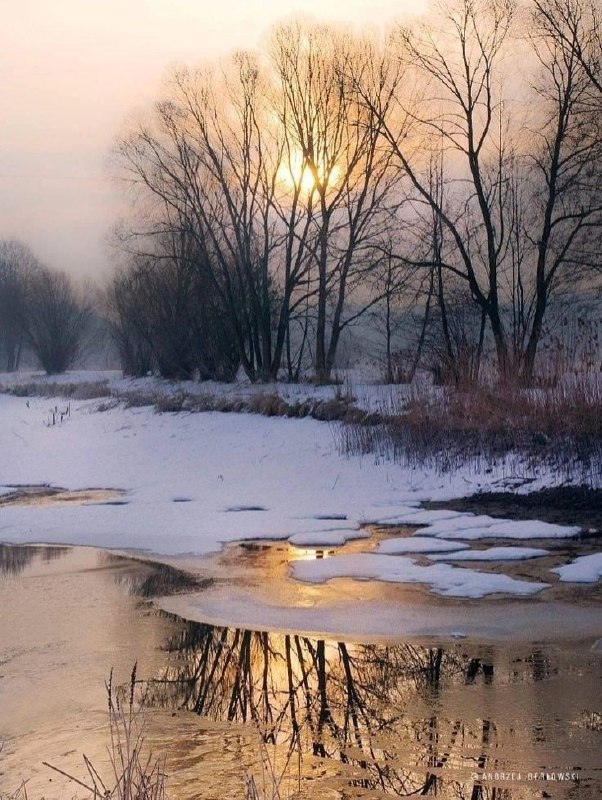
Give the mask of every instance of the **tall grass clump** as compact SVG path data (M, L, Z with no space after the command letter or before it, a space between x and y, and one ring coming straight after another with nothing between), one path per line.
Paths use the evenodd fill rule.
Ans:
M244 800L294 800L300 796L300 764L299 762L296 778L291 772L291 763L293 755L296 751L300 755L293 747L289 749L282 765L278 765L277 754L277 747L275 743L268 747L266 736L262 734L256 720L259 746L259 769L257 775L246 773L244 781Z
M446 388L436 391L431 387L417 387L391 412L384 414L380 425L368 426L356 423L340 426L340 447L344 452L358 454L370 453L410 466L425 466L441 472L450 472L468 464L478 471L491 469L509 456L517 456L525 474L535 477L543 470L551 470L567 481L579 480L594 486L602 482L602 378L590 375L561 382L552 387L526 388L518 384L483 385L466 388Z
M134 698L136 682L136 665L134 665L125 697L113 689L112 672L106 685L108 702L110 741L109 748L110 774L103 777L89 759L83 754L83 760L88 776L88 781L83 781L46 762L46 766L84 788L89 794L90 800L98 800L102 798L114 800L166 800L164 759L155 757L150 753L145 754L144 739L144 720Z

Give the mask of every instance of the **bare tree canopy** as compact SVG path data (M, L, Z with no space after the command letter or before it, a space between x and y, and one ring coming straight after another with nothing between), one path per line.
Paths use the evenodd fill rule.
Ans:
M391 165L391 153L380 133L379 117L365 107L347 76L353 63L367 93L376 99L385 118L392 93L380 84L379 53L371 42L330 28L292 25L275 29L266 55L237 54L220 70L181 70L174 73L165 98L156 104L149 118L130 131L117 146L118 160L145 206L147 231L184 230L192 237L208 271L204 278L220 300L236 344L241 365L251 380L276 378L286 352L289 374L296 372L313 323L315 370L319 380L329 379L341 332L362 310L346 314L348 296L381 258L377 245L390 226L399 198L396 192L401 175ZM301 328L300 352L293 354L292 325Z
M79 298L71 281L65 272L54 271L40 265L30 276L27 288L27 311L24 323L24 332L29 345L41 364L48 374L55 374L63 372L71 366L82 352L86 330L90 319L90 308Z
M27 287L32 274L41 266L28 246L17 240L11 239L0 241L0 352L3 358L3 368L10 372L19 368L24 343L24 327L27 311Z
M423 232L430 223L438 244L430 266L441 271L443 289L438 298L444 302L445 286L463 283L490 327L502 376L521 372L528 381L533 377L536 354L550 297L564 281L575 285L584 274L600 265L600 255L594 241L602 225L600 153L600 100L593 97L595 59L577 48L573 32L566 28L562 37L538 4L520 14L510 0L483 3L477 0L440 3L433 14L410 27L398 27L389 45L407 72L396 93L399 113L411 121L401 135L380 116L386 138L414 192L413 207ZM529 64L521 76L511 72L507 64L518 54ZM365 102L376 114L379 108L366 96ZM518 27L524 25L530 33L523 35ZM433 161L438 179L433 182Z
M551 305L561 293L590 285L602 262L597 242L602 224L600 21L597 0L539 0L520 8L511 0L442 0L429 13L379 39L332 26L295 22L275 27L261 52L240 52L218 67L175 70L160 100L117 142L117 168L133 190L134 212L120 243L134 260L157 258L165 240L190 242L189 272L201 289L197 298L210 298L225 325L219 338L230 341L249 380L274 380L284 365L292 381L311 357L316 382L331 379L343 333L360 319L385 319L387 376L393 376L392 334L396 309L421 302L420 331L407 374L414 374L434 329L441 340L437 349L455 380L462 373L477 381L483 354L493 346L500 376L532 380ZM138 271L150 283L157 270ZM521 73L512 67L518 58L525 66Z

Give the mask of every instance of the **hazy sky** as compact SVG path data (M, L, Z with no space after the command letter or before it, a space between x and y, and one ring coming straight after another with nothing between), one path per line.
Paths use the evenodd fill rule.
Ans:
M255 45L268 27L278 19L300 13L333 20L345 20L359 24L388 22L402 11L419 5L420 0L281 0L85 0L0 0L1 19L0 42L0 237L16 236L27 241L41 258L51 264L88 277L101 276L110 268L110 254L103 240L119 213L120 197L107 175L107 152L126 115L154 97L170 64L216 57L239 47Z

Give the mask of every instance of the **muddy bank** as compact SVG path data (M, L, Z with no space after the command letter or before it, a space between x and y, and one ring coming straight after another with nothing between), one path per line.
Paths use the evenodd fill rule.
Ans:
M111 488L72 490L47 485L9 485L5 487L8 491L0 496L0 507L17 505L23 506L79 505L110 504L117 505L127 502L124 498L126 493L122 490Z
M565 486L548 488L526 494L518 494L510 492L495 492L479 493L463 498L441 502L424 502L424 508L435 509L448 509L513 519L531 519L566 525L578 525L598 536L602 537L602 489L594 489L583 484L582 486Z

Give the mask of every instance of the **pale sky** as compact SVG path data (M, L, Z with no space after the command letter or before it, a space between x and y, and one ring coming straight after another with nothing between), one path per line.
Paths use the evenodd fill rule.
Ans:
M422 0L263 0L41 0L0 0L0 238L15 236L25 240L45 262L88 278L102 278L110 269L110 254L105 244L105 235L120 213L120 196L108 177L107 161L109 149L126 116L155 98L169 65L216 58L237 48L256 45L267 28L277 20L301 13L324 19L376 25L386 24L404 11L415 10Z

